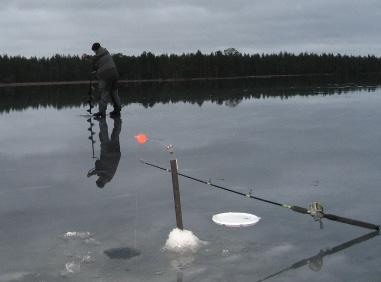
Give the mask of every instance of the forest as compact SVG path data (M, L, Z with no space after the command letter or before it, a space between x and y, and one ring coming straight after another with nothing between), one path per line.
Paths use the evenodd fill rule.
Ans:
M218 51L207 54L200 52L184 54L164 54L156 55L150 52L144 52L138 56L126 55L119 53L112 55L120 73L121 79L130 80L163 79L217 78L271 75L333 75L343 78L350 78L365 74L381 72L381 58L372 55L364 56L353 56L337 54L321 54L305 53L295 54L284 52L273 54L242 54L232 47L223 51ZM57 54L51 57L31 57L0 55L0 83L29 82L42 82L65 81L88 80L92 71L88 61L83 60L77 55L63 55Z

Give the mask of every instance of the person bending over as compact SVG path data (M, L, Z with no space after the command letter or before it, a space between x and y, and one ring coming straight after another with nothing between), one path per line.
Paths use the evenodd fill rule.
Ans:
M99 43L95 43L92 45L92 49L95 55L91 56L86 53L82 55L82 59L90 60L92 64L93 71L95 71L98 79L98 90L100 95L99 106L99 111L93 115L97 118L104 118L106 114L107 105L110 99L113 104L114 110L110 114L111 117L115 117L120 116L121 108L121 103L120 98L118 94L118 84L119 74L116 66L114 62L112 57L106 48L102 47Z

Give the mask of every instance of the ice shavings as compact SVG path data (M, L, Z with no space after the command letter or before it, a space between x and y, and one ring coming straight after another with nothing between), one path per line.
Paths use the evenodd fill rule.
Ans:
M66 232L63 236L64 239L71 240L82 240L86 243L88 244L92 244L96 245L100 243L92 237L95 236L89 232L85 231L72 231L70 232Z
M74 262L69 262L65 264L66 271L69 273L76 273L80 272L80 264L73 261Z
M170 233L163 249L166 250L183 253L184 252L195 252L202 246L207 244L207 242L201 240L190 231L188 230L181 230L177 228L174 228Z
M78 232L75 231L71 232L67 232L64 234L64 238L67 239L88 239L92 237L92 236L90 232Z

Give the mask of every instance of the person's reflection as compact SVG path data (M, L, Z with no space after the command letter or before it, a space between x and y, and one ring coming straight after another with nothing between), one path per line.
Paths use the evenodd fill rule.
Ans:
M107 183L111 181L115 174L121 157L119 137L121 130L121 120L119 116L114 118L114 126L110 139L108 133L108 128L107 123L105 118L98 119L99 123L100 133L99 131L100 147L101 147L100 154L100 159L95 161L95 168L89 171L87 175L89 177L93 175L97 175L98 177L96 183L99 188L103 188Z

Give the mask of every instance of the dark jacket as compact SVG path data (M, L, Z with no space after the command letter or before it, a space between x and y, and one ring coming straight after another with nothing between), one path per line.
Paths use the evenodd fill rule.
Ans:
M91 58L93 66L93 68L97 73L98 79L107 80L116 80L119 78L119 74L115 64L112 57L108 51L108 50L102 47L101 47L96 51L96 55L92 56Z

